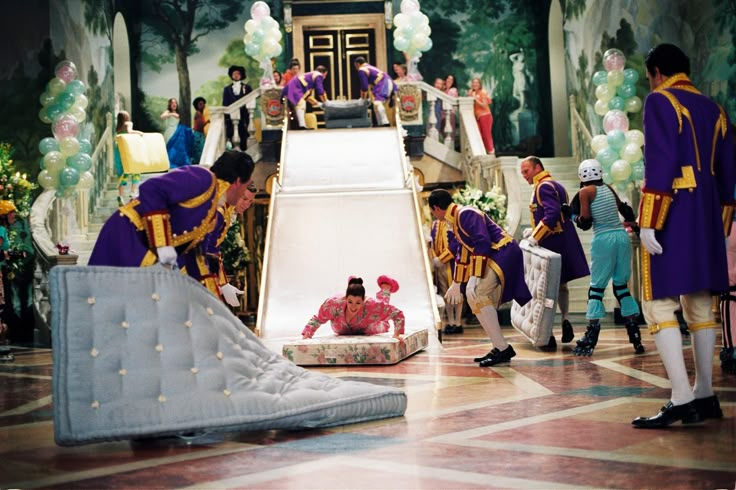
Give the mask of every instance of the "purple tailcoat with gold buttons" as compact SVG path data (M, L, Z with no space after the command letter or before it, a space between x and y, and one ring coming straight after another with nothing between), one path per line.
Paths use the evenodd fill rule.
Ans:
M557 253L561 255L561 272L560 283L564 284L572 280L587 276L590 272L585 255L573 222L561 212L562 203L568 203L567 191L559 182L554 181L548 171L542 171L534 177L534 189L530 203L532 234L540 246Z
M696 89L685 74L676 74L668 79L647 96L644 107L645 159L645 177L639 212L640 227L655 229L655 235L663 250L661 255L651 255L642 246L642 277L643 299L652 300L707 290L716 293L728 291L728 281L725 242L724 238L728 236L733 215L736 178L736 163L729 119L723 109Z
M452 203L446 212L446 221L453 226L453 232L461 246L456 259L455 282L461 282L470 276L484 277L487 267L491 267L498 276L502 289L501 303L514 300L522 306L532 299L524 278L523 255L518 243L507 233L484 213L472 207L461 207Z
M295 107L303 100L308 98L313 94L316 98L320 98L325 95L324 84L324 75L316 70L293 77L282 89L282 96L287 98Z
M371 65L365 63L358 68L358 75L360 83L360 88L361 92L368 92L370 84L372 87L372 91L375 101L383 102L389 100L391 96L398 89L390 76L381 70Z
M141 184L138 197L119 209L108 219L100 232L89 260L89 265L126 266L133 267L148 266L157 262L156 251L158 247L170 245L175 247L179 256L179 266L184 268L191 264L192 257L200 253L199 245L214 228L218 197L218 181L215 175L204 167L187 166L147 180Z

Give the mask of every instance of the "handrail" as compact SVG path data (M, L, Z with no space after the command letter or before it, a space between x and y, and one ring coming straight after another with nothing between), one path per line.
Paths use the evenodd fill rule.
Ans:
M240 119L240 109L247 106L250 116L250 120L248 130L250 137L247 151L256 162L260 159L260 149L252 145L252 136L255 132L254 121L254 116L256 101L261 95L261 88L256 88L252 92L233 103L228 106L209 106L210 118L210 124L208 132L204 145L200 161L200 165L211 166L214 162L224 151L226 147L225 115L230 116L235 127ZM234 131L233 139L237 140L239 137L238 131Z

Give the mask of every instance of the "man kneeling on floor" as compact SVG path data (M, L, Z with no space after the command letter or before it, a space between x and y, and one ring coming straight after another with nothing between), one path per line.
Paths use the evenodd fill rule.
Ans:
M522 306L532 298L524 279L523 256L518 243L507 233L484 213L473 207L462 207L455 204L449 192L439 188L430 193L429 202L430 210L435 218L447 221L461 246L455 259L456 264L453 282L446 294L445 299L450 304L462 303L463 297L460 284L467 270L469 274L466 289L466 293L469 304L493 344L492 350L484 356L474 359L483 368L510 361L516 354L512 346L507 343L501 331L497 311L498 305L513 299Z

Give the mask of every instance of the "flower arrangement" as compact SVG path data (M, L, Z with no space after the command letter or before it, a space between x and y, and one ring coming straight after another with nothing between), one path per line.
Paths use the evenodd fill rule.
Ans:
M12 201L16 207L18 216L24 218L29 215L32 202L32 192L36 187L36 185L27 180L27 175L14 170L13 160L11 158L13 151L12 146L8 143L0 143L0 199Z
M243 270L251 260L250 254L241 233L241 225L239 220L234 220L228 230L225 238L220 248L224 268L227 275L234 275Z
M496 186L486 192L470 186L467 186L454 194L453 198L456 203L463 206L471 206L476 208L488 215L493 221L503 228L507 227L506 218L507 211L506 206L506 196L501 193L501 189Z

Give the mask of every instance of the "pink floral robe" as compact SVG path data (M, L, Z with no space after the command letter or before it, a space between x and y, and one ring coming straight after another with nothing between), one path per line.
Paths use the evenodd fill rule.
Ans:
M393 321L395 330L400 334L404 333L405 318L403 312L389 303L391 293L380 291L376 295L376 299L370 298L365 299L362 311L348 324L345 314L347 303L345 295L339 295L328 298L321 306L317 314L312 317L302 331L302 335L308 334L313 335L320 326L330 320L333 331L338 335L373 335L389 331L390 327L388 320Z

